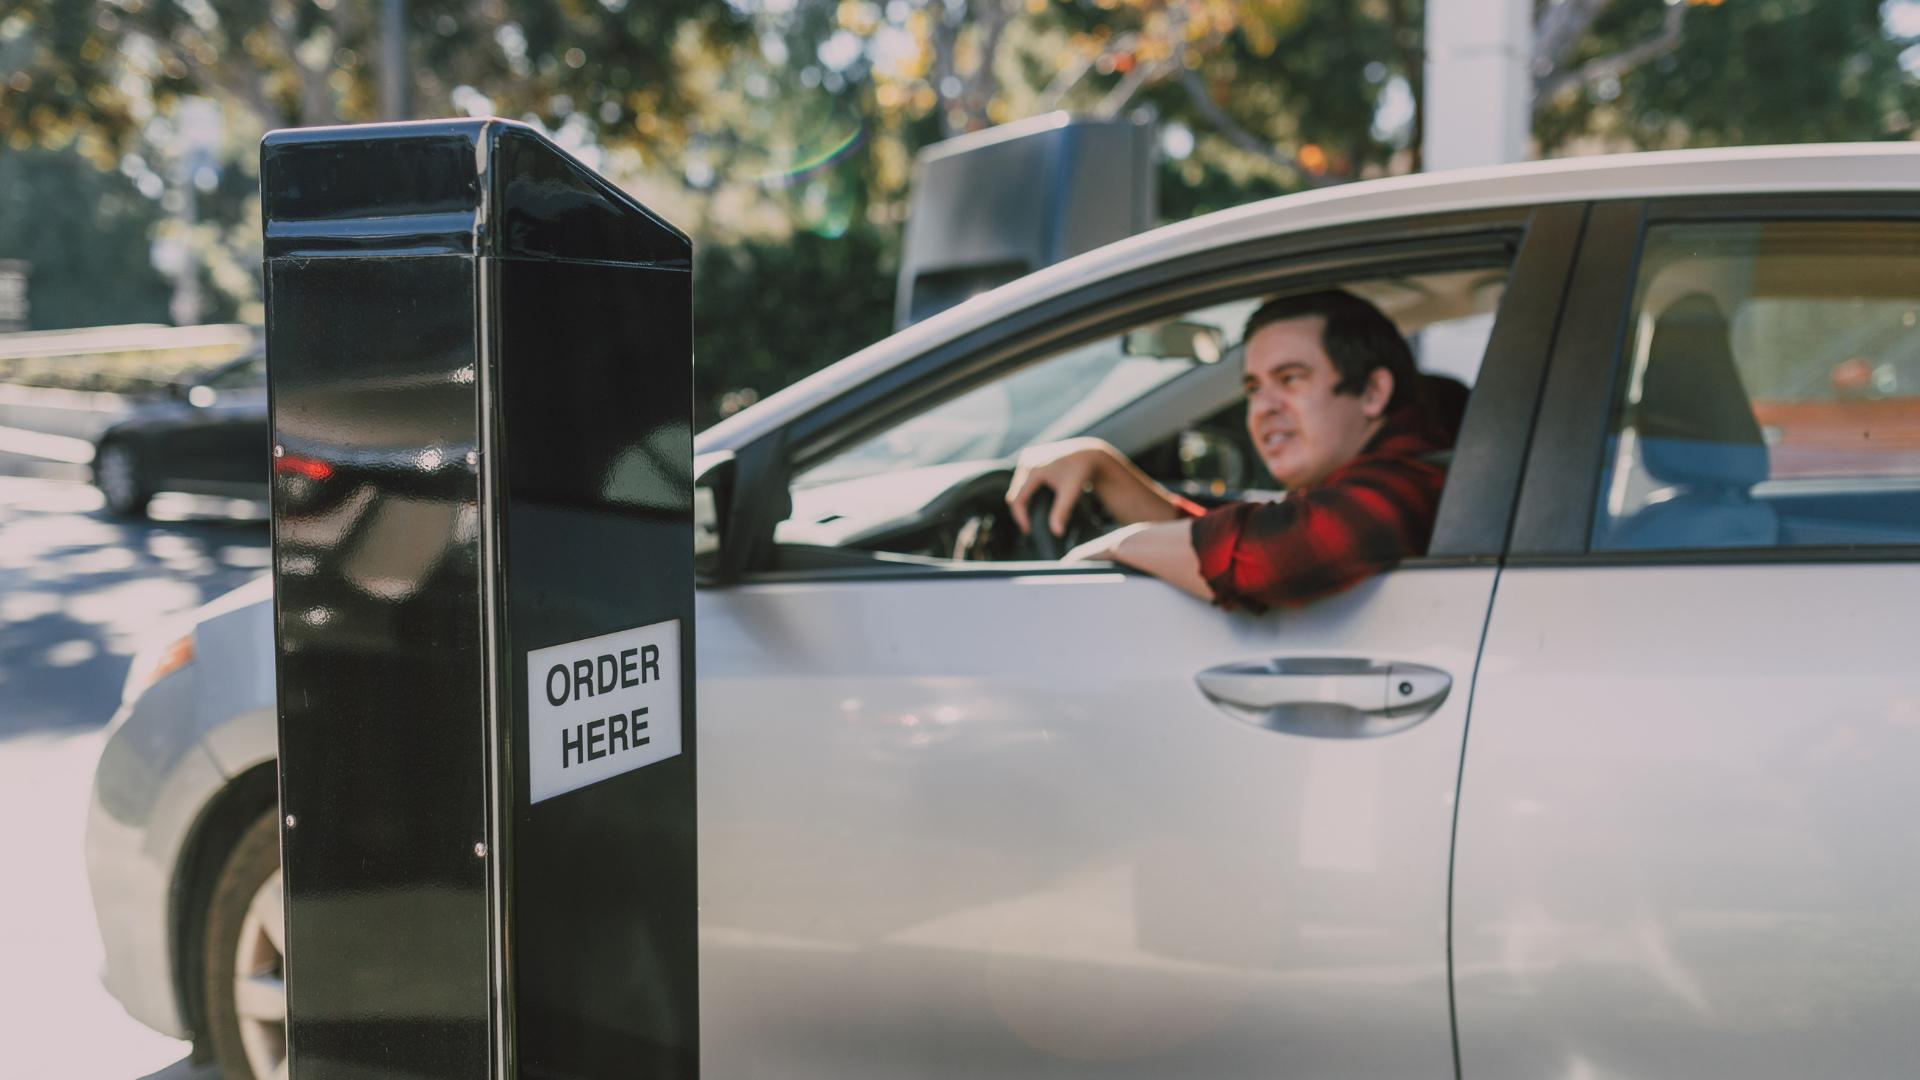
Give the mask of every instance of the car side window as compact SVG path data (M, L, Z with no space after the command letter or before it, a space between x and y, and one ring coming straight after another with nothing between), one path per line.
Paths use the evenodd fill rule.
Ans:
M208 380L206 385L215 390L232 390L256 388L264 389L266 375L264 354L221 370Z
M1247 318L1268 295L1265 291L1175 313L1047 354L898 422L800 470L792 479L792 515L776 527L777 544L851 548L943 559L1024 558L1001 498L1015 454L1030 445L1087 434L1107 436L1154 478L1195 501L1279 497L1246 435L1240 338ZM1340 284L1378 306L1407 336L1421 371L1453 380L1461 401L1476 377L1507 277L1505 267L1480 266L1358 279ZM990 534L1002 542L984 545L977 538Z
M1920 241L1920 224L1901 222L1769 222L1654 225L1644 240L1592 537L1596 551L1920 544Z
M809 487L856 479L882 472L1005 457L1031 444L1075 434L1093 422L1199 365L1218 363L1255 303L1248 300L1218 305L1100 339L1038 361L904 421L799 474L795 485Z

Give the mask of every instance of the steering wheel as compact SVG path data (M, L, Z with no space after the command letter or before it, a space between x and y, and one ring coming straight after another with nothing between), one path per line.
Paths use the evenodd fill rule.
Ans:
M1040 560L1057 561L1074 548L1109 531L1111 526L1089 492L1075 502L1063 535L1056 537L1050 530L1048 524L1056 499L1056 492L1050 487L1041 487L1031 496L1027 505L1030 530L1027 536L1027 544L1034 557Z

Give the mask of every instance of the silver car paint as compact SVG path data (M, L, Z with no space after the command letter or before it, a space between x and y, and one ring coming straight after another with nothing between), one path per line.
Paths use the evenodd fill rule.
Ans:
M1267 617L1223 614L1146 577L1109 573L754 585L702 594L699 613L702 1043L707 1070L725 1077L1176 1077L1428 1075L1451 1068L1445 943L1448 840L1468 691L1495 570L1408 568L1311 607ZM1228 661L1330 656L1424 663L1452 674L1456 690L1422 724L1380 739L1313 739L1259 728L1219 712L1195 687L1197 673Z
M1920 609L1920 566L1788 564L1736 566L1624 566L1506 570L1500 582L1471 720L1458 838L1454 941L1463 1075L1479 1080L1562 1078L1912 1076L1920 1048L1920 665L1915 665L1910 613Z
M207 753L192 725L197 714L192 705L199 670L192 665L159 681L115 714L96 770L85 834L86 867L105 952L104 981L133 1017L164 1034L182 1038L186 1032L174 986L171 941L172 887L180 854L201 811L228 780Z
M235 776L275 758L277 746L270 577L263 577L199 609L191 625L196 660L124 703L109 725L95 776L86 832L86 863L105 952L104 983L131 1015L158 1031L177 1038L189 1034L174 982L173 907L183 854L206 809Z
M945 1015L955 1037L980 1040L996 1071L1027 1076L1182 1072L1238 1076L1284 1040L1292 1059L1358 1075L1446 1055L1444 903L1446 835L1470 670L1492 570L1405 570L1284 621L1222 616L1141 576L1099 573L905 583L763 585L700 593L703 1042L715 1075L970 1075L983 1059L952 1052L946 1073L885 1033L888 1023ZM1215 711L1192 676L1223 661L1343 651L1371 640L1374 658L1429 663L1454 673L1457 689L1426 722L1383 741L1330 742L1260 730ZM162 810L145 821L98 817L88 835L95 896L120 898L101 912L113 990L141 1021L173 1035L185 1034L171 980L167 897L192 815ZM109 740L133 741L145 715L189 717L198 673L263 661L248 636L271 636L269 603L260 600L217 617L195 664L149 691ZM273 712L256 704L212 729L170 776L172 806L198 811L230 779L199 746L273 737ZM1374 1052L1357 1057L1325 1038L1341 1014L1366 1015ZM892 1049L861 1064L811 1040L850 1021L853 1042ZM1158 627L1123 643L1071 632L1076 627L1123 624ZM101 786L124 784L124 771L108 763ZM1004 624L1019 631L983 637L974 627Z

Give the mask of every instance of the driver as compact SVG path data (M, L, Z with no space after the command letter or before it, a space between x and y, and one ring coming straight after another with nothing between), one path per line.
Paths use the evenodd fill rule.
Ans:
M1034 446L1021 454L1006 498L1023 533L1037 526L1063 535L1078 497L1089 492L1122 527L1069 551L1066 561L1110 560L1144 571L1222 607L1255 610L1304 604L1351 586L1427 549L1445 476L1444 451L1452 445L1464 404L1464 388L1447 380L1425 380L1416 372L1409 347L1391 322L1371 304L1343 290L1328 290L1270 300L1250 316L1243 337L1248 430L1262 462L1288 494L1278 502L1236 502L1208 510L1163 487L1107 442L1089 437ZM1056 493L1048 521L1029 521L1029 502L1043 487Z

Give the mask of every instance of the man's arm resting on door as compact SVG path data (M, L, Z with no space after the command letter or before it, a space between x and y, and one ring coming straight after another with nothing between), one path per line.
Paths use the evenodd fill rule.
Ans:
M1199 599L1213 601L1214 593L1201 574L1200 563L1191 538L1192 518L1172 522L1144 523L1123 527L1075 548L1064 557L1064 561L1106 560L1116 562L1152 575Z

